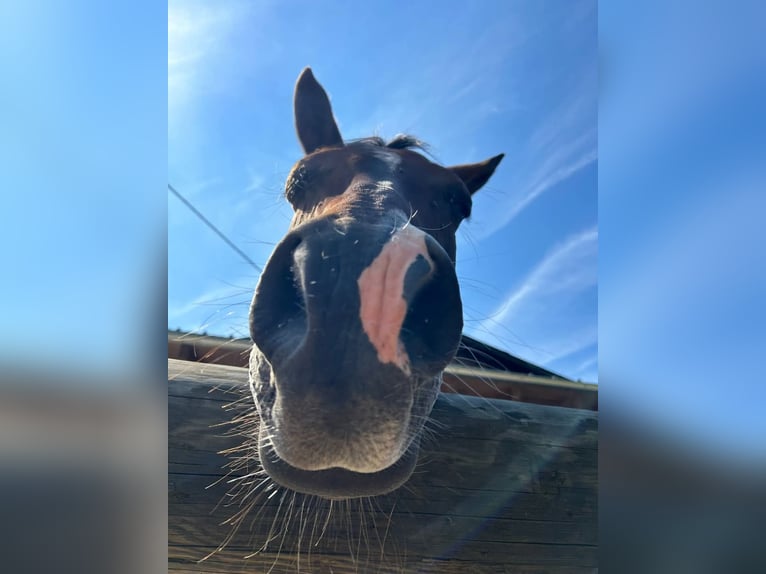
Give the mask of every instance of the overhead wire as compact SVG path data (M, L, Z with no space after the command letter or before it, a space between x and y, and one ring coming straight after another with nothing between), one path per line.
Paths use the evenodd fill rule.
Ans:
M183 203L204 223L214 232L232 249L259 272L262 272L262 268L258 265L209 220L187 199L168 182L168 190L172 193Z

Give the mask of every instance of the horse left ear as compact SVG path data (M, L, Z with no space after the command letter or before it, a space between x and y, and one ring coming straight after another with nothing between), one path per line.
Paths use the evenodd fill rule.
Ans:
M324 89L315 78L311 69L307 67L303 71L297 81L294 96L294 111L297 134L304 151L307 155L321 147L330 147L343 146L343 141L332 113L330 101Z
M471 194L473 194L486 184L503 158L505 154L500 154L485 161L477 163L454 166L448 168L462 180Z

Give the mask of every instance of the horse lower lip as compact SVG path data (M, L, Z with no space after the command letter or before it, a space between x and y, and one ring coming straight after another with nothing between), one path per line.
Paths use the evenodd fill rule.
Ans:
M417 458L417 448L411 448L394 464L378 472L366 474L338 468L314 471L307 471L293 467L278 457L269 444L260 446L260 457L264 468L270 477L281 486L309 495L314 495L330 499L344 499L383 495L396 489L409 479L414 469Z

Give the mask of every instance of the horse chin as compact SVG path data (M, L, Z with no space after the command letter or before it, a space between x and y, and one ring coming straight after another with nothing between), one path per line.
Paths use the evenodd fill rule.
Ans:
M414 399L410 407L406 432L407 442L396 446L399 458L381 470L366 472L339 467L324 468L311 470L295 466L280 456L272 441L274 437L274 413L277 383L275 371L255 344L250 356L250 389L257 411L259 422L257 431L258 457L264 471L278 485L297 492L329 499L348 499L384 495L402 486L411 476L417 462L424 423L432 409L441 384L441 376L413 375L409 382L414 389Z
M332 500L339 500L384 495L398 488L410 478L417 462L418 446L415 441L395 463L380 471L369 473L362 473L340 468L333 468L311 471L294 467L279 457L268 439L261 435L259 453L262 466L271 479L281 486L300 493L317 496Z

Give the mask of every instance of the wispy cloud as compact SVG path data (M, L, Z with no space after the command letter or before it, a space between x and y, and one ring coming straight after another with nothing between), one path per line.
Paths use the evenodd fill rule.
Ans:
M170 0L168 7L168 119L170 131L187 125L192 119L188 117L199 97L201 91L210 83L220 90L221 70L224 66L226 47L236 26L241 25L244 16L249 9L246 3L235 0L223 0L210 3L195 1L184 1ZM206 74L212 70L216 73L216 82L209 82Z
M481 326L477 328L467 328L468 332L479 339L498 346L525 360L564 374L570 377L593 381L597 380L597 372L593 367L597 365L597 353L583 360L580 353L596 346L598 342L598 328L595 320L573 328L570 324L549 326L521 335L512 333L513 340L509 339L507 325L496 321L488 320L484 324L487 330L483 332Z
M597 149L586 150L580 157L575 157L568 162L564 162L556 167L551 171L543 175L542 179L533 184L522 196L502 220L499 222L498 227L506 225L538 197L552 188L593 163L597 160Z
M205 5L171 2L168 7L168 98L171 111L190 96L190 92L198 75L199 67L214 49L221 32L227 25L227 13L214 5Z
M531 357L530 360L538 360L543 366L551 366L562 360L588 348L596 344L598 339L598 331L595 323L571 332L565 333L558 338L546 342L545 348L538 351L536 357ZM592 363L596 360L592 358L588 362Z
M545 298L555 295L560 296L562 292L577 292L597 284L596 260L598 232L595 226L571 237L548 253L543 259L524 279L518 287L508 294L502 304L495 309L490 318L481 323L480 327L492 332L494 324L513 321L516 313L530 300Z
M381 87L375 95L375 107L357 121L340 126L345 137L360 137L369 135L370 126L374 126L377 134L390 136L398 132L413 133L427 140L437 157L450 149L439 150L441 144L455 139L461 143L460 156L464 162L477 122L516 105L515 99L507 91L498 89L498 69L505 69L505 75L511 74L513 56L522 50L531 33L521 16L506 16L480 30L463 30L458 40L441 45L438 51L414 52L407 54L407 65L380 69L376 74ZM475 9L468 4L460 9L470 14ZM481 103L476 105L477 93L483 94Z
M242 193L247 193L261 191L266 179L262 174L258 173L251 168L247 168L248 176L248 183Z
M174 321L182 319L185 315L193 311L197 311L201 308L213 306L221 306L229 303L233 303L248 299L251 294L252 288L246 288L243 286L253 283L252 277L247 277L238 282L237 285L244 285L240 287L233 285L226 285L207 290L199 295L188 301L183 303L169 302L168 309L168 319Z
M542 119L526 140L521 149L516 152L515 181L509 183L516 192L508 195L503 207L495 206L483 222L482 227L477 234L477 239L484 239L508 224L538 198L598 160L596 121L597 78L595 70L586 72L567 98Z
M176 325L184 325L185 329L192 331L201 331L211 329L218 333L231 332L238 335L247 332L247 320L248 308L255 282L253 277L244 277L235 283L221 286L210 289L189 300L183 302L169 301L168 306L168 325L171 329Z
M572 369L572 376L590 381L597 380L597 372L596 370L598 362L598 354L594 354L581 362Z
M588 313L584 315L577 311L583 304L591 305L597 282L597 254L598 232L595 226L571 236L548 252L482 321L467 325L467 330L480 338L520 356L529 361L555 369L567 363L567 374L584 359L578 354L598 343L598 329L595 315ZM581 369L590 378L594 377L594 371L585 366Z

